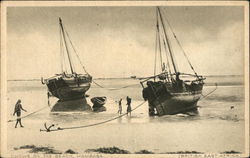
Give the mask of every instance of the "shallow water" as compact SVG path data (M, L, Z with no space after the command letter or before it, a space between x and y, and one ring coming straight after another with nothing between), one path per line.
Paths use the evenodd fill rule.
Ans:
M91 88L87 93L90 97L86 99L91 105L90 98L97 96L106 96L108 99L106 105L107 111L99 113L87 112L75 112L51 113L49 108L21 120L26 128L14 128L14 122L8 123L8 150L11 152L22 152L20 151L14 151L14 147L30 144L45 146L52 146L58 150L65 151L68 149L72 149L82 154L86 149L115 146L133 152L145 149L157 153L183 151L193 151L215 153L232 150L242 152L244 152L244 87L242 83L242 77L223 77L212 77L208 79L203 91L204 95L214 89L213 83L218 81L219 85L216 91L207 97L198 102L199 110L199 114L195 116L191 116L182 114L159 117L149 117L147 103L132 112L132 117L125 116L116 120L100 125L86 128L70 130L65 130L57 132L39 132L45 122L49 125L53 123L58 127L68 127L91 124L103 121L117 116L118 106L115 101L123 97L123 112L126 111L125 99L127 95L132 97L132 108L140 104L143 100L141 96L141 86L139 85L124 89L113 91L100 88L93 84ZM22 99L23 106L29 113L22 112L23 116L47 105L47 88L38 81L8 81L8 119L14 119L12 115L15 103L18 98ZM129 79L108 79L95 81L105 87L113 88L122 87L127 85L139 83L139 80ZM58 100L55 98L50 99L52 105Z

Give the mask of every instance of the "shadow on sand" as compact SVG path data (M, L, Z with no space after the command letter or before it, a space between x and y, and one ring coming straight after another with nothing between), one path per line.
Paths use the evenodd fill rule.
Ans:
M67 112L71 111L69 112L78 111L90 111L92 110L90 105L87 103L86 98L82 98L80 99L72 100L68 100L64 101L58 100L54 106L52 107L51 111L54 112Z

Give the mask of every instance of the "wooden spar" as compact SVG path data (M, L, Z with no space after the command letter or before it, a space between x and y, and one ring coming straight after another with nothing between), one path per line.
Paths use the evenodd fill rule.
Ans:
M67 43L65 38L65 34L64 29L63 27L61 18L59 16L59 23L62 30L63 39L64 39L65 46L67 53L69 61L71 71L72 75L74 73L73 70L73 69L70 56L69 53Z
M177 66L175 64L174 57L172 51L172 50L169 39L168 39L165 28L165 24L164 24L160 10L160 9L161 8L157 7L161 21L163 28L164 36L165 36L168 47L168 49L170 53L170 55L172 62L175 73L176 75L178 71L177 69Z
M156 28L157 26L156 33L155 46L155 57L154 70L154 77L156 74L156 70L157 56L158 40L158 18L157 9L156 11ZM155 77L154 80L155 82Z
M61 60L60 61L62 74L67 71L66 70L65 68L65 71L63 66L64 64L65 66L65 61L63 48L62 37L62 31L59 25L60 37L60 50Z
M161 44L160 31L159 33L160 30L159 29L158 16L157 17L157 27L158 37L159 51L160 55L159 53L160 57L160 59L161 71L163 68L163 64L162 66L163 61L162 63L162 57Z

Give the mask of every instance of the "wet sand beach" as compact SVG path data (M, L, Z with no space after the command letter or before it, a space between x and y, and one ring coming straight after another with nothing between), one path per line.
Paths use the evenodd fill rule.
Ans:
M118 104L114 102L122 97L124 101L127 95L132 98L132 108L143 102L140 85L116 91L111 91L99 88L93 84L87 94L91 96L87 100L91 105L90 98L97 96L107 96L107 102L105 105L107 111L99 113L89 112L55 112L51 113L49 108L21 120L25 128L14 128L14 122L7 123L7 136L8 152L14 154L29 153L28 149L17 149L22 146L27 145L33 145L36 147L52 147L57 151L63 153L69 150L79 153L85 153L89 149L93 149L108 148L117 147L119 149L128 151L131 153L141 152L164 153L191 152L204 153L220 153L233 151L244 153L244 88L241 77L231 77L233 82L229 83L227 77L223 83L223 78L218 77L216 78L208 78L208 83L204 88L204 95L214 89L213 83L216 81L222 82L216 91L207 97L199 101L199 114L195 116L191 116L182 114L159 117L149 117L147 103L132 112L132 117L125 116L116 120L103 124L91 127L71 130L65 130L54 132L40 132L40 129L44 129L44 123L51 124L55 124L55 127L68 127L91 124L103 121L117 116ZM39 81L8 81L8 119L13 119L12 113L15 103L18 98L22 99L23 106L28 112L22 112L23 116L43 107L47 105L47 100L46 87L42 85ZM125 86L131 84L139 83L139 80L129 79L111 79L101 80L96 81L104 86L113 88ZM126 111L126 102L122 101L123 113ZM52 97L51 104L55 103L57 99ZM233 109L229 108L234 105Z

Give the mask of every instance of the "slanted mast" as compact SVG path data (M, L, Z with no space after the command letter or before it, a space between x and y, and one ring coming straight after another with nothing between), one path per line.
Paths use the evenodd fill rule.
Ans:
M154 76L148 77L144 79L140 82L143 88L142 92L144 100L148 100L149 110L149 115L152 116L156 115L160 116L165 115L170 115L179 113L183 113L192 112L197 113L197 103L201 96L202 91L205 78L197 75L192 66L185 53L182 49L184 55L188 61L191 68L194 71L195 75L192 74L180 73L178 69L174 54L175 53L172 48L175 48L172 42L172 36L171 31L173 34L173 36L177 42L178 45L182 48L172 29L170 24L167 19L163 8L156 7L156 34L155 55L155 59ZM156 69L157 57L159 54L160 66L161 69L160 74L156 74ZM197 77L197 79L188 80L184 80L179 77L184 75L191 77ZM167 65L162 61L163 56L162 55L166 56ZM162 50L166 53L167 54L162 54ZM146 86L143 85L146 81ZM150 80L154 78L154 81ZM158 79L158 81L155 80Z
M173 75L175 75L175 79L177 80L181 79L178 77L182 74L184 74L186 73L180 73L175 57L174 53L170 39L170 35L168 33L166 29L166 25L169 29L170 33L172 32L173 37L176 41L178 45L181 49L181 51L188 62L189 66L190 66L194 73L194 75L190 74L186 74L187 75L195 76L197 79L197 80L201 79L201 77L197 75L197 74L194 69L185 52L175 34L167 18L165 14L160 7L157 7L156 10L156 31L157 29L156 40L155 61L154 75L156 76L156 64L157 48L158 46L160 55L161 69L162 69L161 74L163 74L168 81L173 80ZM162 62L162 50L161 48L163 44L166 52L167 65L166 66L164 62ZM171 72L171 68L174 72L174 73ZM172 67L169 66L172 64ZM170 62L171 60L171 64L169 64ZM162 45L160 44L163 43Z
M175 59L173 53L171 46L171 44L169 40L165 29L165 25L163 20L161 12L159 7L157 7L158 12L163 29L164 35L164 36L166 40L168 48L170 55L174 70L176 74L178 73L178 69L176 63L174 59ZM159 27L158 25L157 27Z
M42 83L47 85L49 93L62 101L72 100L84 98L85 96L86 91L88 91L91 85L92 80L92 76L89 75L84 68L83 64L81 63L80 58L77 53L66 30L61 18L59 18L60 43L60 44L61 64L62 70L61 74L56 74L56 75L45 80L42 79ZM76 56L72 56L72 49L79 61L86 74L77 74L75 71L74 62L72 59Z
M73 64L72 57L73 57L71 52L73 51L75 54L74 59L77 59L83 70L84 70L85 74L86 75L90 76L90 75L86 70L74 46L72 41L71 40L69 35L62 22L62 19L60 18L59 17L60 41L61 54L62 60L61 58L62 75L67 77L67 70L66 65L69 65L71 73L70 72L69 76L77 76L75 64ZM66 51L68 60L65 58L64 57L64 46ZM65 59L67 60L69 64L65 64L67 63L65 60ZM65 70L64 68L65 65ZM70 48L72 49L69 49Z
M66 41L65 31L63 26L61 18L59 16L59 23L61 31L60 31L62 34L62 36L66 50L69 62L71 73L72 74L74 74L72 63L70 53L69 55L68 45ZM61 53L63 53L62 51Z

